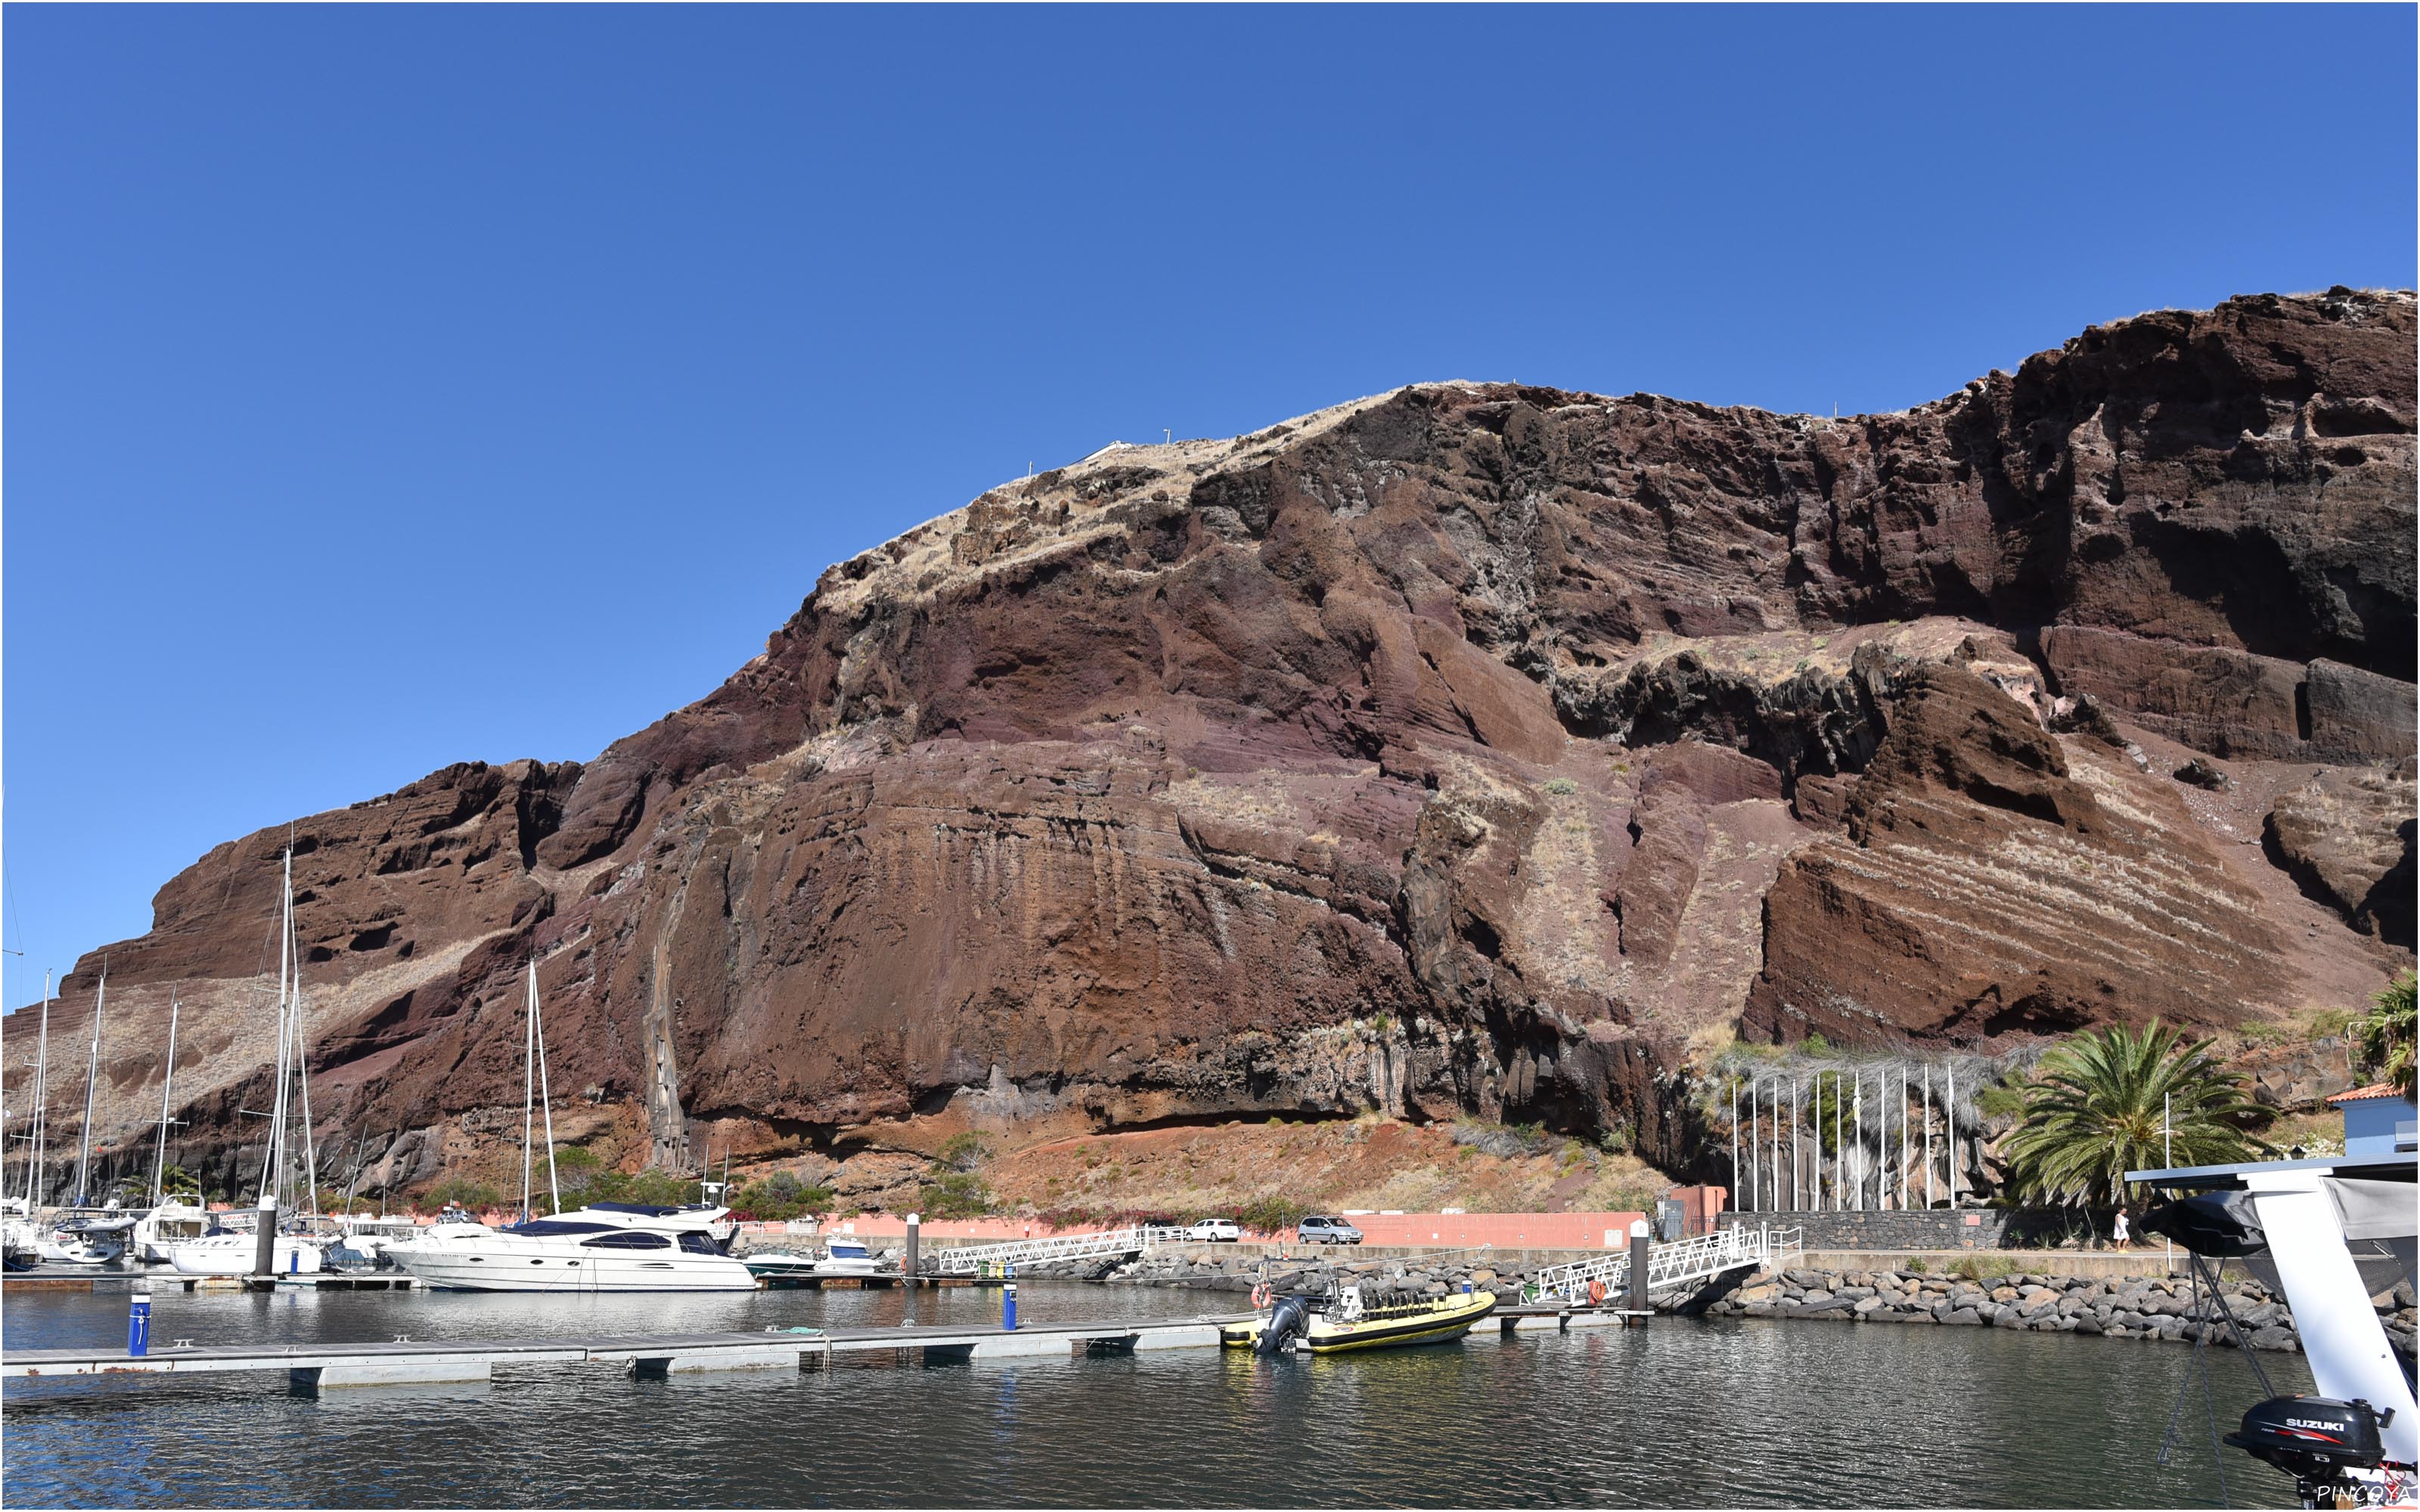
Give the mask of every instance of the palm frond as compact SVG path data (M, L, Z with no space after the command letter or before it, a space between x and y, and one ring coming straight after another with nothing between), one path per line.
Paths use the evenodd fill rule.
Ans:
M2130 1196L2123 1173L2167 1164L2223 1164L2270 1149L2243 1127L2259 1110L2212 1059L2209 1039L2185 1044L2181 1035L2155 1019L2137 1031L2119 1026L2076 1037L2044 1057L2027 1094L2023 1122L2007 1145L2020 1195L2054 1204L2120 1203Z

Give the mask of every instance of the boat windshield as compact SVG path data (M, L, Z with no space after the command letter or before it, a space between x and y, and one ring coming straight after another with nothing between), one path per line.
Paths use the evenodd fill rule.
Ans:
M718 1256L723 1253L706 1233L691 1231L679 1235L679 1246L686 1253Z
M523 1223L505 1227L500 1231L521 1235L541 1236L598 1233L615 1231L611 1225L550 1219L534 1219Z

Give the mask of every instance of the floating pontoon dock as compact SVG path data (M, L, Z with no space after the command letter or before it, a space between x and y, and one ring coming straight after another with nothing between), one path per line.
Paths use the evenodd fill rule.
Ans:
M1243 1321L1250 1313L1187 1318L1059 1323L1031 1322L1011 1331L996 1324L543 1338L420 1341L400 1337L386 1343L200 1346L179 1339L138 1356L109 1349L10 1350L0 1354L0 1378L113 1377L148 1381L203 1373L286 1371L293 1388L487 1381L495 1366L600 1364L621 1366L643 1379L676 1372L766 1368L793 1370L829 1365L841 1356L921 1355L923 1362L1126 1353L1143 1350L1218 1347L1220 1324ZM1580 1327L1636 1325L1646 1317L1625 1311L1532 1304L1505 1307L1490 1317L1504 1335Z

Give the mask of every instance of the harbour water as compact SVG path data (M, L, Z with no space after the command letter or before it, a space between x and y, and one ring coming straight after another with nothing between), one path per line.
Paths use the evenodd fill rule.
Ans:
M1268 1363L1214 1350L921 1366L875 1364L631 1381L595 1366L503 1370L491 1384L356 1389L296 1397L276 1375L8 1382L0 1464L12 1505L661 1506L690 1505L1602 1504L2101 1506L2293 1505L2289 1481L2226 1449L2223 1490L2198 1386L2188 1396L2171 1467L2154 1461L2194 1351L2175 1346L1982 1330L1663 1319L1648 1328L1475 1338L1454 1347ZM426 1293L163 1293L155 1309L155 1339L349 1341L895 1324L909 1302L899 1290L587 1298ZM123 1342L124 1293L10 1293L0 1316L10 1350ZM1020 1287L1020 1311L1035 1319L1185 1316L1231 1306L1221 1294L1040 1283ZM913 1302L922 1323L998 1318L996 1289L925 1291ZM2211 1361L2220 1432L2258 1393L2241 1358ZM2309 1390L2299 1356L2264 1357L2278 1391Z

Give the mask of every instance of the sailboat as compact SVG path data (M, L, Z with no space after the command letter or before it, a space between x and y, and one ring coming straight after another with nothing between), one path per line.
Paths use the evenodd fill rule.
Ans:
M98 1071L98 1055L101 1043L106 991L106 968L104 964L98 985L93 1017L84 1112L80 1138L78 1164L72 1206L85 1208L90 1201L88 1180Z
M746 1263L729 1255L716 1230L729 1210L710 1204L682 1207L601 1202L566 1212L562 1211L556 1176L536 966L529 966L525 1025L524 1175L520 1222L500 1230L471 1223L438 1223L411 1241L389 1243L387 1257L430 1288L463 1290L578 1292L641 1290L751 1290L758 1284ZM544 1108L551 1217L533 1217L535 1118L535 1109Z
M185 1200L181 1193L172 1198L164 1190L165 1157L172 1122L172 1095L180 1003L173 996L165 1058L160 1124L149 1211L137 1222L132 1233L131 1247L136 1258L148 1264L171 1263L174 1246L205 1237L211 1227L209 1212L197 1203Z
M312 1135L298 941L294 918L293 851L289 841L284 859L275 1091L262 1176L258 1222L274 1227L279 1211L308 1211L314 1227L318 1217L316 1155ZM257 1234L213 1233L170 1247L169 1260L180 1274L240 1275L253 1273L257 1264ZM278 1233L272 1240L272 1266L277 1274L312 1273L322 1270L324 1241L314 1233ZM296 1171L288 1103L300 1103L302 1170ZM289 1098L289 1088L299 1082L299 1091Z
M40 1235L35 1222L45 1195L42 1174L45 1162L47 1086L47 1034L51 995L51 974L46 969L34 1073L34 1104L26 1134L27 1152L23 1196L0 1221L0 1264L29 1267L36 1260Z

